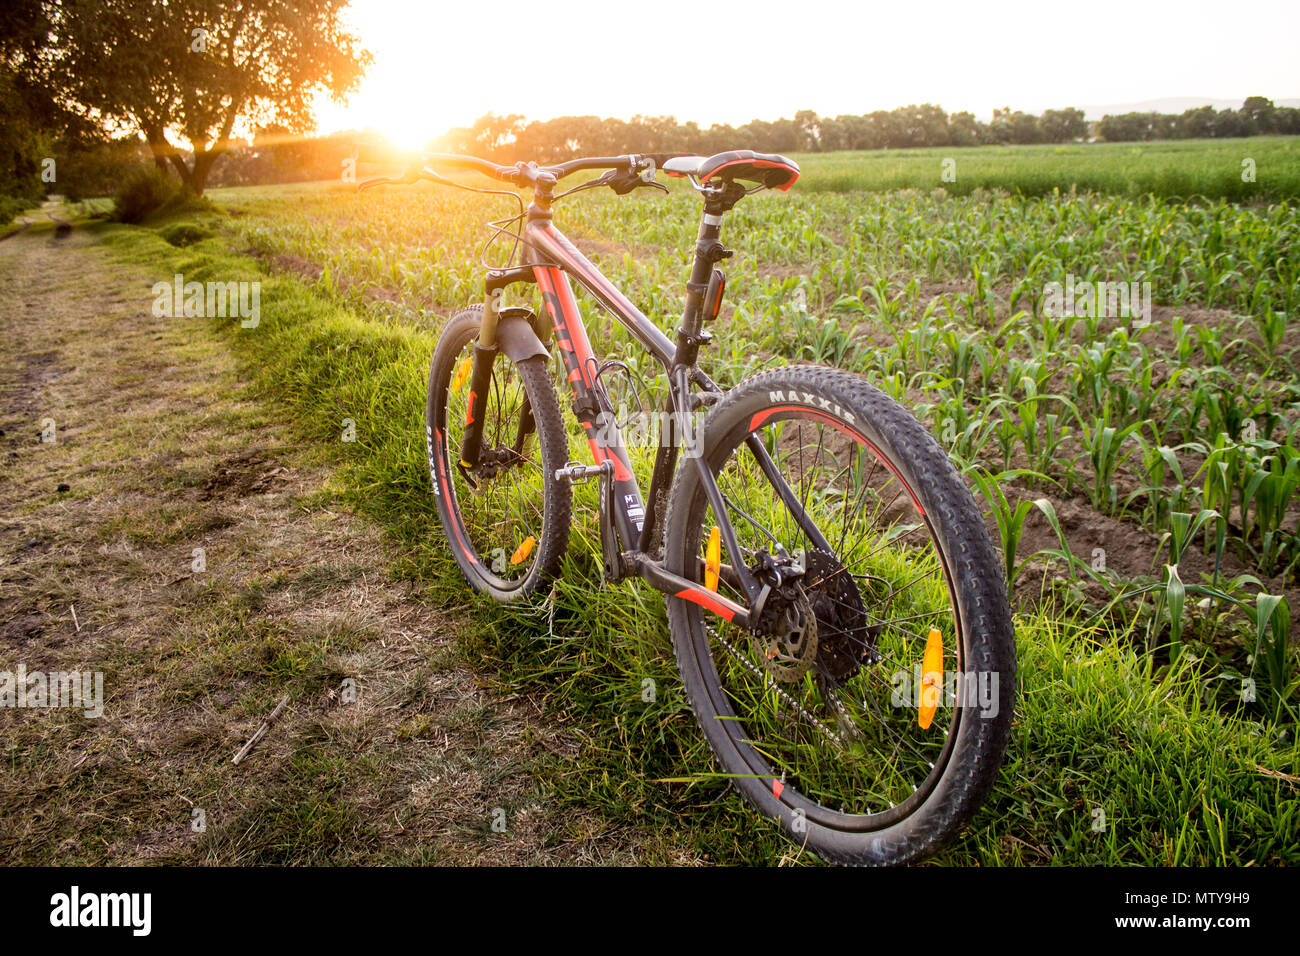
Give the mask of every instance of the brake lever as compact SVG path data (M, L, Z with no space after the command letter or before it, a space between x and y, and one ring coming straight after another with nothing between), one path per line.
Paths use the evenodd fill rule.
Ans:
M580 192L604 186L612 185L612 180L617 175L617 170L609 170L598 177L584 182L552 197L557 200Z
M607 184L619 195L626 195L637 188L644 187L657 188L665 193L669 192L668 188L651 178L647 180L644 173L632 170L614 171L614 175L610 176ZM648 172L653 178L653 167Z
M415 168L411 167L406 170L401 178L395 179L388 177L380 177L362 182L357 187L358 193L374 186L389 184L394 185L408 185L416 183L420 177Z

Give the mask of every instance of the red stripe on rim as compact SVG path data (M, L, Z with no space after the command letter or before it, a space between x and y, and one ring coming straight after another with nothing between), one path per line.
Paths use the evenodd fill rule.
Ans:
M451 525L457 542L468 561L472 564L479 563L474 555L466 545L460 531L459 523L453 518ZM451 485L447 475L446 462L446 454L438 455L438 463L442 472L443 486L447 493L454 496L455 492ZM440 431L435 428L435 434L440 448L443 447L443 437Z
M753 432L775 415L784 412L801 412L809 416L823 421L847 433L861 445L867 446L874 452L885 467L895 475L909 495L918 511L924 517L926 513L915 493L903 477L885 457L876 445L860 432L842 421L810 407L785 405L773 407L757 413L751 418L748 431Z

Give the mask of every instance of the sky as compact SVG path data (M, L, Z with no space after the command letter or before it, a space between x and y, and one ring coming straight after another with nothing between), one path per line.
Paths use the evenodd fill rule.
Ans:
M827 116L928 102L985 119L1000 105L1037 113L1045 108L1130 103L1177 97L1237 100L1257 93L1277 100L1300 97L1300 0L1257 0L1233 4L1200 0L964 3L930 0L861 3L826 0L666 3L517 0L449 4L435 0L353 0L346 19L375 60L347 105L317 100L320 132L374 127L400 146L414 148L454 126L467 126L484 113L518 113L535 120L564 115L672 115L683 121L741 123L787 117L804 108Z

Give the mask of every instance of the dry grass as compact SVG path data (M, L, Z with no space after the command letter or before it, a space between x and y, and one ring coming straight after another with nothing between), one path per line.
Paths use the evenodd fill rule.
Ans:
M527 697L503 695L457 655L455 609L433 607L412 583L393 580L379 531L338 504L323 453L295 445L279 411L252 396L218 333L199 320L159 320L150 315L152 277L111 267L82 230L61 241L34 229L0 246L0 289L11 306L0 320L5 388L0 394L0 642L0 669L103 671L106 709L98 720L74 711L0 710L0 858L13 863L605 863L690 857L658 835L612 827L596 814L561 805L536 778L554 773L577 748ZM282 717L241 765L230 759L285 693L292 698ZM41 442L39 422L57 422L57 442ZM338 691L346 678L356 682L357 699L346 703ZM506 810L506 832L490 828L496 807ZM206 551L206 571L192 571L194 548ZM207 829L196 833L194 810L203 810Z

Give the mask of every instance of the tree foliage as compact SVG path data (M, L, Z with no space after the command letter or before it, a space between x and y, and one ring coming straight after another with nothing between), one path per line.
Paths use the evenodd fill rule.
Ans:
M171 165L190 189L201 194L216 160L228 151L237 124L254 126L273 122L298 133L313 127L311 100L319 88L339 97L355 88L371 58L340 22L346 0L63 0L48 5L56 38L54 62L62 96L78 113L97 125L138 133L148 145L157 165Z
M1113 142L1203 138L1229 138L1271 134L1290 135L1300 134L1300 109L1289 107L1276 107L1271 100L1261 96L1251 96L1245 100L1240 110L1227 109L1218 111L1209 105L1186 110L1181 115L1135 112L1105 116L1098 125L1099 137Z

